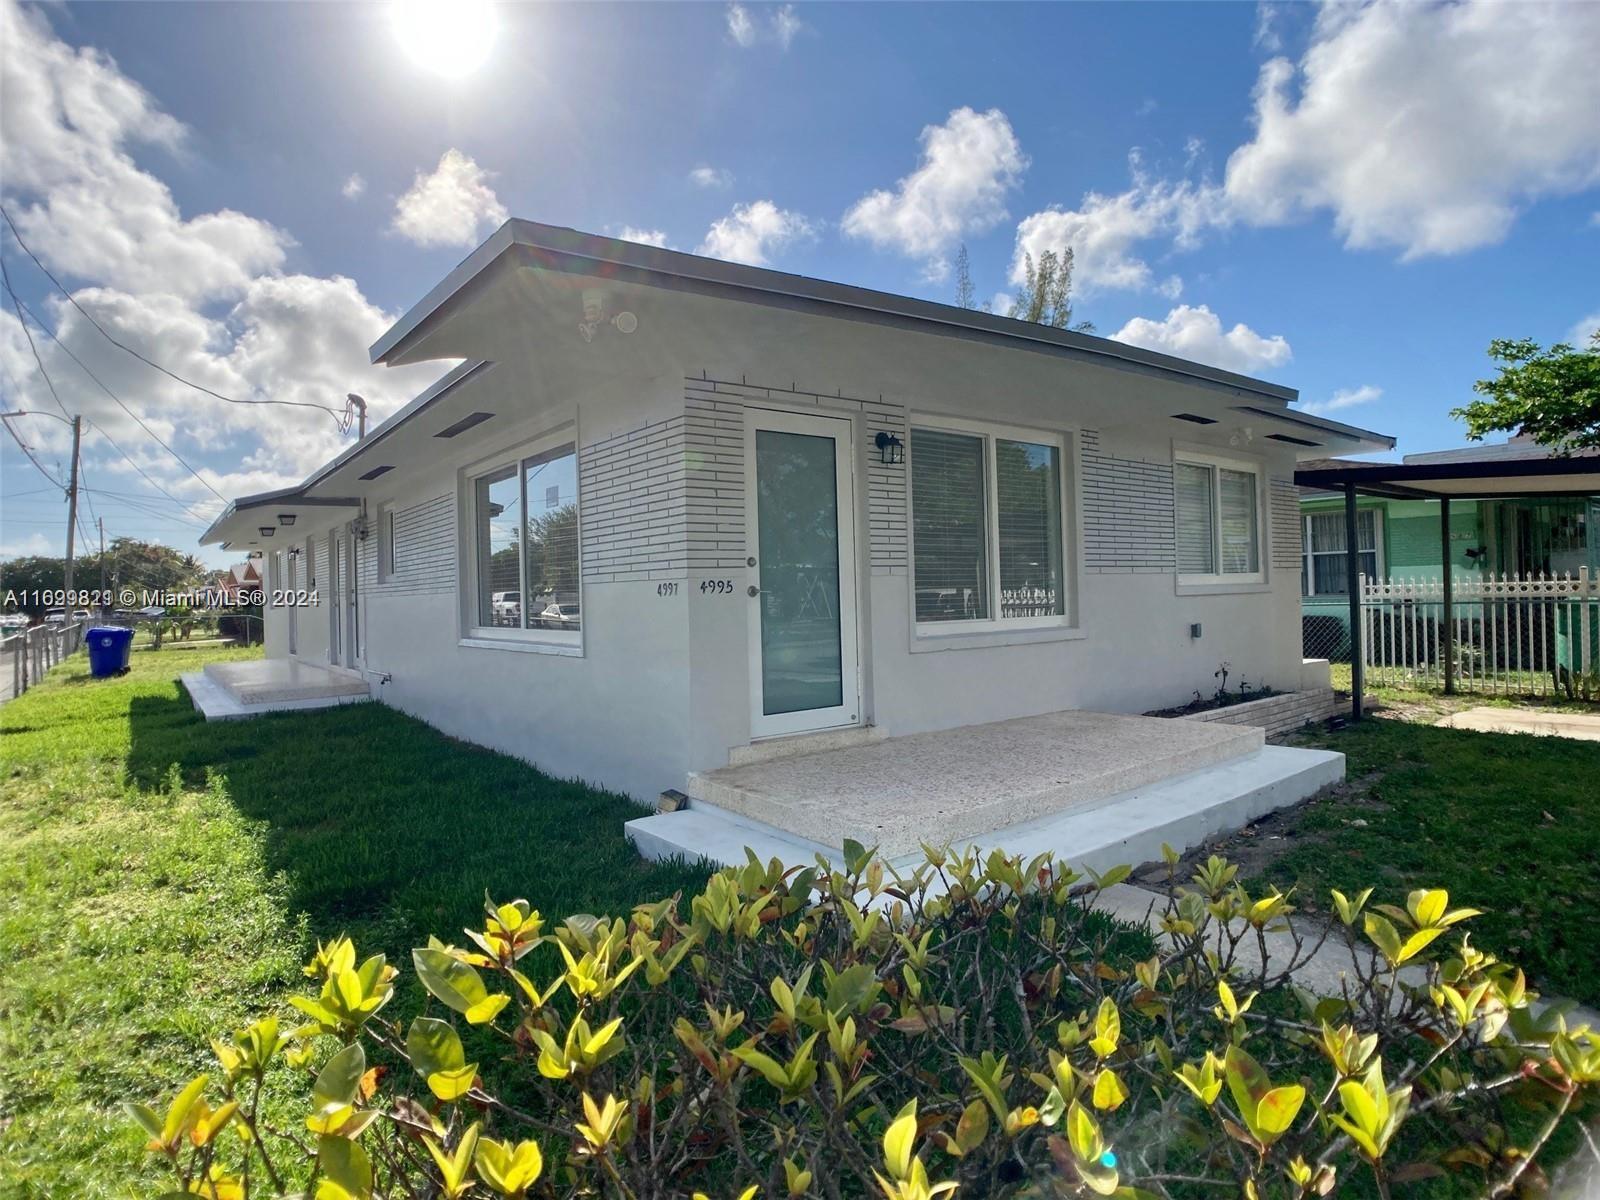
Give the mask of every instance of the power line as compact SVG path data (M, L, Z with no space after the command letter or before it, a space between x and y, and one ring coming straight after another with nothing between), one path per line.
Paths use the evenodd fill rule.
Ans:
M173 495L145 471L143 467L116 443L103 428L91 420L89 425L148 482L170 500L182 506L198 519L205 520L188 503Z
M21 302L11 284L2 259L0 259L0 281L3 281L5 290L17 309L17 319L26 339L33 357L55 403L65 417L70 421L72 415L61 400L53 384L45 370L40 354L23 317Z
M21 321L20 313L31 317L50 338L132 419L153 439L220 500L227 504L227 498L220 493L180 455L157 434L80 360L61 340L57 334L17 297L7 278L3 278L4 287L19 310L19 322L26 328L26 323ZM54 395L54 388L42 363L36 352L35 357L41 372Z
M64 493L67 487L48 472L35 456L31 450L10 425L8 419L0 416L0 422L29 460L42 475Z
M157 371L182 384L229 404L240 405L268 404L313 409L328 413L343 432L348 428L340 411L327 406L310 402L266 398L242 400L228 396L186 378L151 360L137 350L118 340L91 315L45 266L23 240L7 209L0 205L0 212L17 243L39 269L99 333L115 346Z

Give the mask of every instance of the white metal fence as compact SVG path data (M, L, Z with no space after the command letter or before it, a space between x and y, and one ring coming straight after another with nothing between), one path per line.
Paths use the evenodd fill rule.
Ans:
M0 699L10 699L20 695L40 680L47 671L82 647L85 624L81 622L60 625L42 624L6 637L0 643Z
M1445 622L1443 584L1440 580L1379 580L1360 577L1363 659L1367 686L1399 686L1426 690L1444 687L1446 657L1453 651L1455 688L1461 692L1503 695L1543 695L1600 700L1600 582L1585 568L1575 577L1484 575L1453 579L1450 621Z

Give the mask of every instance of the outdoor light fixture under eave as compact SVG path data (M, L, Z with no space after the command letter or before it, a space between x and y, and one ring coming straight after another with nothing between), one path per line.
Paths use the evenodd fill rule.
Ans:
M904 444L895 434L885 431L881 431L876 434L875 443L880 453L881 462L886 465L893 465L903 463L904 459Z
M290 513L277 513L279 524L285 527L291 527L295 524L296 518L296 514Z
M259 536L263 538L271 538L275 533L276 526L262 526L257 528Z

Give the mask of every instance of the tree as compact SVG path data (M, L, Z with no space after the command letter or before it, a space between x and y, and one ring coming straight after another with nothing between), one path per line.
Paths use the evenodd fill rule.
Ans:
M969 254L964 242L960 247L956 260L956 303L959 308L971 310L976 307L975 292L971 277Z
M1093 324L1086 321L1074 324L1071 294L1071 282L1074 254L1068 246L1059 256L1052 250L1043 251L1036 263L1031 254L1026 254L1024 260L1024 282L1007 315L1013 318L1080 332L1093 332Z
M1600 448L1600 329L1595 330L1586 351L1561 342L1546 350L1530 339L1491 341L1488 356L1499 364L1497 377L1477 381L1472 388L1483 397L1451 412L1467 422L1469 439L1477 441L1493 430L1527 434L1559 455L1578 449Z

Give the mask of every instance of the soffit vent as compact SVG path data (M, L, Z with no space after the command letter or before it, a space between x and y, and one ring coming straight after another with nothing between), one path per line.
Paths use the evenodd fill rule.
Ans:
M1217 423L1216 419L1190 413L1173 414L1173 418L1179 420L1198 425L1209 425Z
M1283 434L1274 433L1266 435L1267 439L1303 447L1317 447L1323 444L1318 442Z
M486 421L496 414L487 412L473 412L435 434L436 438L452 438Z
M358 477L360 480L367 481L375 479L394 469L392 465L383 465L374 468Z

